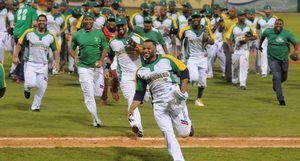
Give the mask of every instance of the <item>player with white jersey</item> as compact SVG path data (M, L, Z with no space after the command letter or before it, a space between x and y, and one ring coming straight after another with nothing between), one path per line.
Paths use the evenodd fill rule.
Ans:
M169 4L169 10L167 12L167 16L172 18L172 20L176 21L179 16L181 15L176 9L176 5L175 1L171 0L170 0L168 4Z
M250 43L250 51L253 51L254 53L255 59L254 61L255 71L258 75L261 67L260 56L258 51L259 39L258 39L251 42ZM247 17L245 21L246 25L250 26L253 30L255 32L257 32L257 25L259 18L254 14L256 13L255 9L249 9L247 12Z
M77 32L77 28L76 27L78 20L81 16L81 11L80 7L76 6L73 9L72 14L66 17L65 22L67 24L66 37L68 44L69 48L70 48L72 36L73 35ZM68 66L69 74L73 74L75 70L75 59L70 55L68 55Z
M193 85L197 85L198 87L198 93L197 98L195 101L195 105L200 107L204 105L202 99L203 92L207 84L206 85L207 73L207 69L208 65L207 54L206 48L207 44L213 44L214 40L214 36L213 35L209 29L204 27L200 24L201 20L201 16L199 11L195 10L192 15L192 25L185 27L179 35L179 37L182 41L184 38L187 43L188 52L187 59L187 64L190 74L190 81Z
M101 6L98 2L94 2L93 4L93 8L92 8L95 19L94 27L97 29L101 30L104 25L105 25L106 21L106 20L105 16L100 13Z
M7 28L8 24L7 25L8 15L8 10L4 7L6 7L5 1L4 0L0 0L0 62L1 64L4 60L4 58L5 44L8 36L7 32Z
M144 3L141 4L140 7L141 12L136 13L132 15L130 21L132 25L133 26L137 26L144 27L144 18L148 16L149 16L150 11L149 8L148 4L144 2Z
M191 16L192 12L192 7L190 3L188 2L187 2L181 6L183 6L183 12L182 10L183 14L179 16L178 16L177 20L174 23L174 28L179 30L177 31L180 32L184 27L188 26L188 18Z
M129 120L135 115L134 111L142 101L148 85L152 95L152 105L156 122L162 132L166 142L168 150L173 159L177 161L185 161L181 151L180 146L174 134L173 125L174 125L179 135L183 137L193 136L194 134L192 123L189 117L186 102L188 95L186 92L189 78L189 72L186 66L179 60L170 55L161 55L156 53L155 41L149 39L144 41L142 55L144 60L142 67L139 68L136 73L136 89L134 98L129 110L127 117ZM180 77L180 82L176 82L174 75Z
M58 52L57 50L59 47L56 37L47 30L47 16L43 15L38 16L37 23L37 28L30 29L26 30L23 34L19 39L13 57L13 62L16 64L20 63L19 57L19 53L21 49L21 45L27 45L28 51L25 57L24 72L25 79L24 88L24 95L27 100L30 96L30 90L36 86L37 90L31 108L32 112L33 111L39 112L41 106L41 102L47 87L48 77L48 56L51 49L54 55L54 66L58 66Z
M139 55L136 50L139 48L136 46L142 44L144 38L134 33L127 33L128 28L126 19L123 17L116 17L116 26L118 34L115 38L111 40L109 45L112 52L113 56L108 56L111 58L115 57L117 64L118 77L119 79L121 90L128 104L128 111L134 97L135 87L135 73L138 68L141 64L141 59ZM138 136L141 137L143 136L143 130L142 126L140 113L138 109L134 109L134 116L130 122L129 122L133 132ZM107 69L110 65L108 64Z
M160 9L159 15L153 22L153 27L159 31L162 35L165 42L167 48L170 54L176 54L175 50L176 42L175 36L170 33L172 27L172 20L171 18L167 16L167 5L164 1L160 3Z
M238 23L232 26L231 27L226 35L227 42L232 46L234 41L234 52L232 56L232 81L233 85L237 85L238 81L240 82L240 87L242 90L246 90L246 85L247 77L249 66L249 57L250 47L249 42L253 41L253 40L257 39L257 35L251 28L251 27L246 25L245 22L246 16L244 11L240 10L239 10L237 14L238 16Z
M222 24L223 20L221 17L221 7L217 4L216 3L213 7L213 14L210 22L211 22L212 29L211 29L214 35L215 41L213 45L212 44L214 50L211 51L214 51L209 54L211 55L208 55L208 78L213 78L214 74L213 69L213 65L215 61L218 57L219 61L219 63L222 74L222 77L225 77L225 67L226 59L225 55L223 51L223 42L224 44L223 37L223 29Z
M60 46L62 41L61 39L61 35L65 30L66 29L65 24L65 19L64 15L60 14L59 9L60 11L60 5L58 3L54 3L50 14L47 15L48 22L47 29L55 35L57 35L56 36L58 40Z
M96 103L94 96L101 96L103 92L104 86L103 60L106 56L108 47L106 39L102 31L94 28L94 17L91 13L87 12L84 16L83 21L83 28L73 35L72 42L70 50L70 54L74 59L75 53L75 49L79 46L78 68L79 80L83 94L86 106L91 114L94 127L101 127L101 121L99 117L98 118Z
M277 17L272 15L272 10L270 5L265 5L264 8L265 15L261 17L258 21L257 29L261 30L260 31L260 36L262 35L264 31L268 28L274 28L275 20L276 22ZM267 49L267 47L268 41L269 40L265 39L262 45L263 51L262 49L261 58L261 75L262 77L266 77L267 76L268 68Z

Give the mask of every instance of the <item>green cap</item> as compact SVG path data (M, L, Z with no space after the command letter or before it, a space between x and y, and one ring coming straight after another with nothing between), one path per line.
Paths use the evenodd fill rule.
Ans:
M93 14L89 12L86 12L84 15L84 19L88 17L94 19L95 19Z
M193 11L191 16L193 17L191 18L196 17L200 17L201 15L199 10L195 10Z
M143 2L140 6L140 8L145 9L149 8L148 4L144 2L144 4Z
M174 0L171 0L171 2L170 0L168 4L174 6L176 6L176 4Z
M247 14L242 10L238 10L237 12L237 16L241 16Z
M79 6L75 6L73 9L74 14L80 14L81 12L81 8Z
M58 9L60 7L59 3L55 2L53 5L53 8Z
M255 14L256 13L255 9L251 8L252 9L249 9L247 13L250 14Z
M127 22L125 18L123 17L117 17L115 20L115 24L118 25L123 25L127 24Z
M103 14L107 14L106 15L112 14L112 12L109 8L103 7L101 10L102 15Z
M95 7L101 7L100 3L96 1L92 3L92 6Z
M18 0L13 0L13 6L18 6L19 2Z
M109 15L107 20L115 20L116 18L114 14L111 14Z
M185 3L181 5L184 6L188 8L192 8L191 4L188 2Z
M26 0L25 3L27 5L31 5L32 1L33 0Z
M127 10L123 7L121 5L118 9L118 11L121 11L119 12L123 11L123 12Z
M145 18L144 16L144 22L152 22L152 18L150 16L146 16Z
M222 9L222 7L218 4L214 4L213 7L213 9Z
M264 8L264 10L271 10L271 6L269 5L265 5Z
M112 3L113 4L119 4L120 2L120 0L113 0Z
M160 1L160 6L167 6L167 4L165 0L161 0L163 1Z
M60 6L65 7L69 6L68 5L68 3L64 1L62 1L60 5Z
M89 5L91 4L87 1L85 1L82 5L82 6L87 7L91 6Z
M205 13L206 16L214 14L213 13L213 12L212 8L206 8Z

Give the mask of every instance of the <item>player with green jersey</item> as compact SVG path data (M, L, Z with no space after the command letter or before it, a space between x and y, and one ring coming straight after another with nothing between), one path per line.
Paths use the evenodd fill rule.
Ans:
M267 48L268 60L269 66L273 75L273 90L275 91L280 105L284 106L286 105L282 90L281 84L287 80L288 72L288 56L290 52L290 44L292 44L293 45L295 49L295 53L298 53L298 48L296 40L293 34L288 31L284 29L283 30L284 23L282 19L277 19L275 22L275 26L276 27L267 29L263 32L262 37L260 43L260 50L262 50L262 44L267 37L268 41Z
M106 56L108 45L105 37L103 33L99 30L94 28L94 16L90 13L85 13L83 21L84 28L80 30L73 36L71 45L70 54L74 58L75 49L79 46L78 67L79 80L83 92L84 98L85 103L92 116L93 120L93 125L96 127L101 127L101 122L97 114L96 102L94 96L101 96L103 92L104 86L104 75L102 66L103 60Z
M5 79L5 73L4 68L1 62L0 64L0 98L2 98L4 96L6 88Z

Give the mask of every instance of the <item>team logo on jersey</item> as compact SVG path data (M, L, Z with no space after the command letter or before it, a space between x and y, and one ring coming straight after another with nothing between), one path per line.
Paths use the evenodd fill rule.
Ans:
M276 40L276 42L281 43L285 42L284 41L282 37L277 37Z
M98 37L94 37L95 41L98 42L99 40L99 38Z

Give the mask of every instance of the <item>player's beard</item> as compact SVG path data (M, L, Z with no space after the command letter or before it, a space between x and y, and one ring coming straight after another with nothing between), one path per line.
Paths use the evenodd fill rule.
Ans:
M85 22L85 26L84 24L85 28L84 26L85 30L91 30L93 26L93 22Z
M283 28L278 26L274 28L275 33L279 34L282 30Z
M194 27L198 27L200 25L200 21L202 20L193 20L192 24L193 24Z
M149 14L149 12L144 10L143 13L144 16L148 16Z

